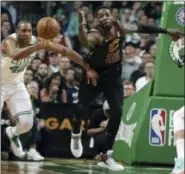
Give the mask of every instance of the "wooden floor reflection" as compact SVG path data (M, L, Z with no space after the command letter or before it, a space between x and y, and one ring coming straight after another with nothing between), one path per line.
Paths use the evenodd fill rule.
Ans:
M97 161L82 160L84 159L79 160L55 159L47 159L47 161L43 162L29 162L9 161L2 161L1 164L1 174L169 174L172 170L172 168L168 168L164 167L163 168L149 167L144 167L140 166L137 167L125 166L125 170L118 172L111 171L97 166Z
M44 166L44 162L18 162L4 161L6 162L1 162L1 173L4 174L56 174L56 172L51 171L43 169L42 167Z

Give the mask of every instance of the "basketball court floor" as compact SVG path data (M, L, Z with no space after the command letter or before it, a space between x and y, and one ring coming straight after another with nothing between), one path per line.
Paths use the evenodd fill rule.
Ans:
M125 170L123 171L116 172L101 168L97 166L95 161L81 160L69 160L51 159L47 159L47 161L43 162L33 162L5 161L1 161L1 173L4 174L170 174L170 173L172 169L170 168L166 168L146 167L135 167L125 166Z

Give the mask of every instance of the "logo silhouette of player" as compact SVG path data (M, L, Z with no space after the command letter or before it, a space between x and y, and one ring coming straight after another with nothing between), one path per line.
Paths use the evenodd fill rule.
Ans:
M164 144L164 136L162 136L162 131L166 130L165 129L165 126L163 122L163 119L159 112L153 116L151 122L151 126L156 135L159 137L160 141L160 145Z

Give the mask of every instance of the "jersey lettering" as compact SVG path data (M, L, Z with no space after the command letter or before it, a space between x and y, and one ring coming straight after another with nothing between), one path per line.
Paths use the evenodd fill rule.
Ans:
M110 45L109 48L109 52L106 57L106 60L105 60L107 64L110 64L118 62L120 59L120 55L119 44L120 40L118 39L114 40Z

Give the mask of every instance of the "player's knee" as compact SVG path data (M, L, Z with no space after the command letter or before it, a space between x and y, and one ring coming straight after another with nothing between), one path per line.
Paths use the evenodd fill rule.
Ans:
M19 117L19 122L23 131L26 132L28 132L33 126L33 114L29 114L31 115L22 115L20 119Z

